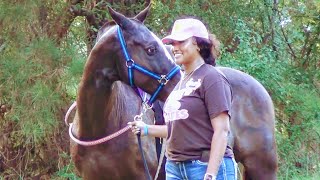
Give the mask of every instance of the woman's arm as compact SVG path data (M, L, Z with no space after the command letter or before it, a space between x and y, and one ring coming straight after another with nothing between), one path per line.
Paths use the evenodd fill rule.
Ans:
M222 160L226 150L228 137L228 133L230 129L229 120L229 116L227 112L223 112L216 117L211 119L211 123L214 130L214 132L211 143L211 148L209 161L207 171L206 173L212 174L212 175L216 176L218 172L220 164Z
M138 134L141 130L141 134L142 136L146 135L145 128L149 129L148 130L148 134L147 135L155 137L166 138L167 138L167 125L148 125L146 124L142 121L132 121L134 122L129 122L128 125L130 126L133 133Z
M148 125L148 135L156 137L165 138L167 138L167 125ZM143 132L143 128L141 128L142 130Z

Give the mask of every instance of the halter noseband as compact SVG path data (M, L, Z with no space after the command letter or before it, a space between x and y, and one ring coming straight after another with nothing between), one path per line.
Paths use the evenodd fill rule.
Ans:
M159 82L159 86L158 87L151 96L147 103L148 105L152 105L153 103L156 99L162 89L167 83L170 79L180 71L180 67L176 65L168 74L164 75L160 75L156 74L141 66L135 63L133 59L131 58L126 46L125 40L122 33L120 26L118 26L117 29L117 33L121 46L121 48L126 60L126 65L128 69L128 75L129 83L132 88L136 89L136 87L134 83L134 77L133 70L135 69L146 75L147 75L155 79Z

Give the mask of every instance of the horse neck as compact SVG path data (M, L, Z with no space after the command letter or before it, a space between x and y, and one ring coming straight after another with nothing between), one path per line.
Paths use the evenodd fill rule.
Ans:
M79 94L80 94L77 102L78 106L78 134L79 138L83 137L84 138L89 138L89 139L93 138L100 137L105 134L106 129L108 125L107 120L109 113L106 108L110 101L111 88L100 90L89 88L84 88L84 86L82 91L80 88Z
M84 72L83 78L82 78L79 90L77 102L78 114L77 124L78 132L76 132L81 139L81 137L90 139L100 137L105 134L106 128L110 126L107 120L110 113L107 108L110 101L110 97L112 89L112 85L115 80L114 77L114 70L115 72L113 57L114 52L107 49L97 49L101 47L96 47L96 50L92 52L89 56ZM97 70L102 73L100 76L96 77Z

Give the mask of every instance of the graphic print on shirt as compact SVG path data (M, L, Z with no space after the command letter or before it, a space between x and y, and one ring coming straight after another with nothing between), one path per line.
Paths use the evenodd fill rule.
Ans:
M187 96L191 94L194 91L201 86L201 79L199 79L196 81L192 80L194 79L192 78L186 83L186 87L182 89L174 90L170 95L167 100L166 105L164 108L164 118L166 122L184 119L187 119L189 116L188 110L186 109L180 109L181 105L180 101L178 101L184 97L182 96Z

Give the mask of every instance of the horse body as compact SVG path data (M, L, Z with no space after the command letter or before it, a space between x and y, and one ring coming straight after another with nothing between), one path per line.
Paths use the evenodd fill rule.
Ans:
M263 86L259 82L249 75L234 69L223 67L218 67L227 78L231 85L233 94L233 99L231 109L231 118L230 122L231 130L231 134L230 143L233 148L235 156L237 162L241 162L245 168L245 179L257 179L261 180L265 179L267 180L276 179L277 163L276 145L274 133L275 125L275 119L273 103L269 95Z
M77 102L78 106L77 115L74 122L73 134L79 139L88 141L97 139L114 132L126 126L128 121L132 121L134 116L141 113L141 101L132 89L116 80L129 83L127 64L119 43L119 38L116 32L115 23L110 23L100 31L98 41L90 53L84 71L79 90ZM274 132L274 108L270 97L261 84L249 75L230 68L219 67L231 84L233 95L230 144L234 150L236 160L245 166L245 179L276 179L277 159ZM130 133L126 133L104 144L86 147L71 142L71 152L72 158L81 176L85 179L144 179L145 175L135 136ZM129 52L136 63L159 75L166 74L175 66L168 52L158 38L145 27L142 23L148 11L149 6L134 18L129 19L111 9L109 11L112 17L122 30ZM160 83L138 71L134 71L134 84L151 95ZM157 164L154 142L154 138L144 138L143 145L151 175L154 175ZM180 79L181 75L177 74L168 82L159 95L159 100L164 101L168 96ZM153 115L148 114L146 119L148 124L153 124Z

